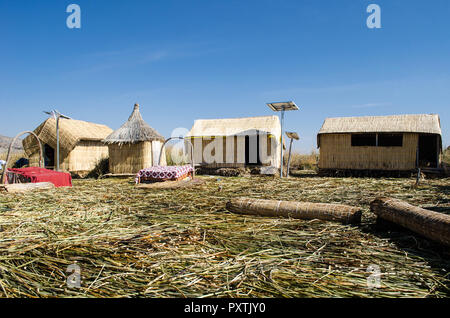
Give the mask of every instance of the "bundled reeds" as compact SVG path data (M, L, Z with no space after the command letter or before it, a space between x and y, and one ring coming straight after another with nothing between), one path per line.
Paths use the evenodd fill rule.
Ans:
M280 217L286 217L290 218L311 220L316 219L341 222L345 224L354 223L360 223L361 219L361 210L362 209L340 204L317 203L305 202L300 202L269 200L246 198L236 198L229 201L226 206L229 211L240 214L247 214L263 216Z
M371 204L371 210L379 217L404 227L428 238L446 245L450 246L450 215L445 214L432 211L411 205L404 201L387 197L383 198L380 197L374 200Z

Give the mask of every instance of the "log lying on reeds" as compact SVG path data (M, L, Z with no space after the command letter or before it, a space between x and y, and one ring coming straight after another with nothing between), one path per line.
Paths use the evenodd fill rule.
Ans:
M406 228L427 238L446 245L450 245L450 215L445 214L432 211L411 205L409 203L396 199L384 197L380 197L371 202L371 211L381 218Z
M284 217L300 219L316 219L341 222L345 224L356 223L360 223L361 219L361 209L359 208L337 204L316 203L285 201L269 200L246 198L237 198L229 201L226 206L228 210L235 213L275 217Z
M0 191L5 191L9 193L20 193L37 190L42 190L51 189L55 188L54 184L49 182L41 182L37 183L26 183L10 184L0 185Z

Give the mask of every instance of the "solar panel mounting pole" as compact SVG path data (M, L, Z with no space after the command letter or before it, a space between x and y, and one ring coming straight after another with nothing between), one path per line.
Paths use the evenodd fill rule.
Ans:
M289 102L283 102L267 103L267 107L268 106L274 111L281 112L281 137L280 135L281 141L280 139L281 145L281 162L280 167L281 165L280 174L280 178L283 178L283 138L284 126L283 128L284 122L284 115L285 111L293 110L297 110L299 109L297 105L292 101L287 101Z
M281 112L281 142L281 165L280 174L280 178L283 178L283 171L284 159L283 138L284 126L283 128L284 120L284 116L285 108L283 105Z
M60 143L59 138L60 140L59 131L59 122L60 118L71 119L71 118L62 114L59 111L55 110L50 111L52 112L47 112L45 111L43 112L49 115L52 115L56 122L56 137L57 141L56 158L57 163L56 164L56 171L59 171L60 165Z

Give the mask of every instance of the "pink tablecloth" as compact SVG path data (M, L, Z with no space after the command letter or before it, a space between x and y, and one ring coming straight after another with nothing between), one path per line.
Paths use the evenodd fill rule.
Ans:
M135 179L136 183L139 183L140 181L147 180L163 181L166 180L179 180L187 176L194 171L191 165L185 165L183 166L155 166L148 168L140 170Z

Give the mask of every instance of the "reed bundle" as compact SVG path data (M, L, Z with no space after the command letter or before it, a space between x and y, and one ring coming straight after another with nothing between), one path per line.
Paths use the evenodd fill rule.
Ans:
M388 221L395 223L432 240L439 242L446 245L450 246L450 215L448 215L428 210L414 206L404 201L387 197L383 198L376 198L371 204L371 210L378 216Z
M229 211L241 214L247 214L263 216L282 217L311 220L316 219L341 222L345 224L354 223L360 223L361 219L361 209L340 204L315 203L307 202L299 202L285 201L269 200L246 198L237 198L227 202L227 208Z

